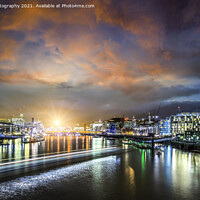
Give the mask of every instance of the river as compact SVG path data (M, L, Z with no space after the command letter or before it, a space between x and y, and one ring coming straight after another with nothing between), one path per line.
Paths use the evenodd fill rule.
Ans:
M91 157L87 159L60 165L57 163L56 167L44 168L41 170L35 170L34 173L29 173L1 180L0 187L0 199L46 199L50 200L57 199L84 199L88 200L93 199L97 200L104 199L157 199L161 200L170 199L199 199L200 193L200 154L183 151L175 149L170 146L165 147L161 155L158 155L156 150L144 150L123 146L121 151L109 153ZM13 140L9 146L0 146L0 157L1 163L4 163L39 157L46 155L53 155L65 152L73 152L88 151L97 149L121 146L120 140L110 140L99 138L85 137L81 136L77 137L67 136L48 136L44 142L29 144L23 144L18 140Z

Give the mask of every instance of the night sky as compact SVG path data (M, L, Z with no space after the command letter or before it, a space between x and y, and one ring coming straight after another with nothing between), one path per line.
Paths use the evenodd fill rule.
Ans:
M8 117L22 112L28 120L33 116L42 120L46 123L54 118L59 118L66 122L78 122L83 123L101 119L108 119L114 116L118 117L123 116L132 117L133 113L137 117L146 116L149 111L156 115L160 104L160 115L165 116L178 113L177 106L181 106L181 111L200 111L200 0L93 0L75 1L43 0L21 1L1 0L0 4L7 3L47 3L75 3L94 4L95 8L83 9L0 9L0 117Z

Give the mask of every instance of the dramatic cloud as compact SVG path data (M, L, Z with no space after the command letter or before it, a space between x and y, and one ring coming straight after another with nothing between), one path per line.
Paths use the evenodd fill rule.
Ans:
M69 121L80 121L84 122L94 120L98 118L104 119L109 117L135 114L139 116L150 111L155 111L160 103L164 106L162 116L169 114L164 107L174 108L174 100L180 104L189 101L186 107L194 110L198 109L198 99L200 95L199 85L200 69L200 20L199 1L195 0L172 1L166 0L161 1L157 0L142 1L125 0L121 1L113 0L86 0L78 2L85 4L94 4L95 8L83 9L1 9L0 16L0 106L3 116L10 115L10 110L16 110L15 113L24 112L25 116L30 117L34 115L46 120L51 114L57 111ZM52 0L40 0L32 3L56 3ZM5 3L14 2L10 0ZM58 0L57 3L64 3ZM178 112L175 107L174 112Z

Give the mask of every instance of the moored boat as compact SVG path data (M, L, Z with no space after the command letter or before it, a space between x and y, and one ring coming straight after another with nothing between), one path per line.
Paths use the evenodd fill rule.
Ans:
M125 144L132 145L138 148L143 149L150 149L153 147L149 144L143 143L131 140L126 139L126 140L121 141L124 143L122 144Z
M26 134L22 140L23 143L31 143L43 141L45 140L45 137L41 135L33 136L32 136L28 134L27 135Z
M35 138L35 142L45 141L43 140L45 140L44 136L39 136Z

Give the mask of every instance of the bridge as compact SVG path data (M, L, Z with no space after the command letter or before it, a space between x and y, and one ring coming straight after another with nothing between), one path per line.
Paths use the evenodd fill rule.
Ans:
M76 133L85 134L92 134L90 135L102 134L102 131L43 131L47 134L55 134L59 133L64 134Z
M152 137L150 136L135 135L129 134L123 134L125 133L119 134L108 134L110 133L103 134L102 131L60 131L62 132L54 131L45 131L46 134L57 134L55 133L67 134L74 133L72 134L79 133L82 135L93 136L99 135L98 136L108 137L117 138L122 138L126 137L127 138L145 142L150 143L152 142ZM172 137L164 137L158 136L160 137L154 137L154 142L164 142L171 141L172 139Z

